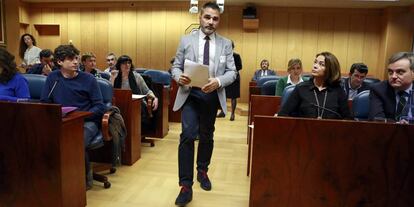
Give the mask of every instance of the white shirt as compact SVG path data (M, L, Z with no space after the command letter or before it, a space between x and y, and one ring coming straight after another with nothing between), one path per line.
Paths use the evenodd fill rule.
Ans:
M209 35L210 40L209 45L209 78L216 77L214 64L215 56L215 47L216 49L215 40L215 33ZM206 41L205 38L208 35L204 34L200 29L199 36L199 47L198 63L203 64L204 54L204 46ZM221 87L221 83L219 79L217 78L216 78L219 84L219 87Z
M299 76L299 80L298 83L294 84L296 83L293 83L290 77L292 76L290 74L288 75L287 84L296 85L302 82L303 82L303 80L301 76Z
M351 82L350 84L351 79L349 78L348 82L349 90L348 95L348 99L351 100L358 94L358 90L361 86L362 88L362 84L358 87L355 89L354 90L351 86Z
M215 40L215 33L214 33L209 36L210 40L209 41L209 77L215 77L214 63L215 53L215 47L216 49ZM205 39L206 35L200 30L199 35L199 50L198 63L203 64L204 54L204 46L206 41Z
M39 52L40 54L41 49L35 46L32 46L32 48L27 48L24 54L24 58L23 63L26 65L31 65L35 64L40 63Z

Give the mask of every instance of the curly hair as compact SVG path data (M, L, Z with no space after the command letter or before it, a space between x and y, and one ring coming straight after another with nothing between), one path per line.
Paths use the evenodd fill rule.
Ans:
M12 79L17 72L16 64L15 60L15 56L14 56L5 49L0 47L0 68L2 68L3 69L1 73L0 74L0 83L5 84Z
M34 46L36 46L36 41L34 37L30 34L26 33L27 34L23 34L20 39L19 53L19 57L22 59L24 59L24 54L28 47L24 40L25 35L26 36L29 36L32 40Z
M61 67L58 63L59 59L60 61L64 61L66 58L70 58L70 59L74 58L79 55L79 51L75 46L71 45L59 45L54 51L54 64L60 68Z

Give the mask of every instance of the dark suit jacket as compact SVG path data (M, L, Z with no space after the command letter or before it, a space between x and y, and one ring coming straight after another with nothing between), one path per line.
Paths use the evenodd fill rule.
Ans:
M389 84L387 80L372 85L370 90L370 94L369 98L370 102L369 117L370 120L374 120L374 118L383 118L395 120L396 100L394 88Z
M347 97L349 96L349 80L350 80L349 78L345 78L345 80L344 78L342 82L341 80L341 85L344 90ZM362 82L362 86L357 90L357 93L359 93L365 90L370 90L370 85L364 82Z

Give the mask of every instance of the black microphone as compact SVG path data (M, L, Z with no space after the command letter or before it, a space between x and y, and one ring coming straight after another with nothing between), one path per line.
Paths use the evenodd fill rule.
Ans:
M53 94L52 93L54 90L58 82L58 80L55 80L54 84L53 84L52 88L49 93L47 97L48 97L49 100L51 98L49 97Z
M310 103L311 105L319 108L323 110L325 110L334 114L340 118L340 119L344 118L337 112L332 110L325 107L320 106L313 103Z

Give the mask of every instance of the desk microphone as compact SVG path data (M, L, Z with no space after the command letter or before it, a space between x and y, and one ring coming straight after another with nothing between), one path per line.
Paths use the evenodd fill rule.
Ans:
M325 107L320 106L313 103L310 103L311 105L321 109L325 110L334 114L341 119L344 118L337 112L332 110Z
M47 97L48 97L49 100L51 98L49 97L53 94L52 93L54 90L58 82L58 80L55 80L54 84L53 84L52 88L49 93Z

